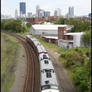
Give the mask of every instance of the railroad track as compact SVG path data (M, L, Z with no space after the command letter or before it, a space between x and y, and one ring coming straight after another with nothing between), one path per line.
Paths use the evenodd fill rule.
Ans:
M8 32L3 32L5 33L15 37L15 38L19 40L19 41L23 46L25 49L27 61L27 66L25 80L24 86L22 92L40 92L40 66L38 58L36 55L36 54L31 46L27 43L26 38L23 37L23 36L16 34Z

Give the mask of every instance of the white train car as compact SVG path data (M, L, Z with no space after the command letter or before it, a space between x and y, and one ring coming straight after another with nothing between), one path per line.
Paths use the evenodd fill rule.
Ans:
M43 53L47 53L46 49L41 45L43 44L38 44L40 45L37 45L38 52L39 54Z
M43 60L44 59L50 59L49 55L46 53L40 53L39 56L39 61Z
M40 42L31 36L28 36L26 37L33 41L34 44L37 48L39 55L40 69L41 73L40 71L41 75L40 73L41 77L41 92L59 92L58 84L55 71L51 60L50 59L50 58L46 50Z

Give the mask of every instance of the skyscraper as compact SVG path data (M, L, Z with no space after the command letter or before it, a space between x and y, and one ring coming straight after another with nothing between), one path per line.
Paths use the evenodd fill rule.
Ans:
M44 15L47 19L50 15L50 11L44 11Z
M16 8L15 13L15 18L18 18L18 10Z
M28 12L27 15L28 18L31 18L32 17L32 13L30 12Z
M20 17L26 17L26 3L24 2L20 2Z
M61 16L61 12L60 8L57 8L54 12L54 16Z
M40 6L38 4L36 7L36 12L37 18L39 15Z
M44 10L40 9L38 11L38 17L41 18L44 16Z
M69 7L68 16L70 18L74 17L74 7Z

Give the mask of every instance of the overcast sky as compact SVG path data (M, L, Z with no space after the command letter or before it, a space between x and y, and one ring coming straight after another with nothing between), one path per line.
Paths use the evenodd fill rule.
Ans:
M51 16L53 14L55 9L58 8L62 9L61 10L61 14L64 15L68 12L68 7L70 6L74 6L74 12L76 16L87 15L91 12L91 0L1 0L1 14L11 15L14 16L15 14L15 9L17 9L19 13L19 2L26 2L26 8L27 12L30 12L35 13L36 11L36 5L39 5L41 9L47 10L51 12Z

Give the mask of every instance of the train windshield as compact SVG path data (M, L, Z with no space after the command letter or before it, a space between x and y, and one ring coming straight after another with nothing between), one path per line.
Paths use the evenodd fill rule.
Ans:
M45 85L41 87L41 90L50 89L58 89L58 86L54 85Z
M43 59L47 59L49 58L45 55L43 55Z

